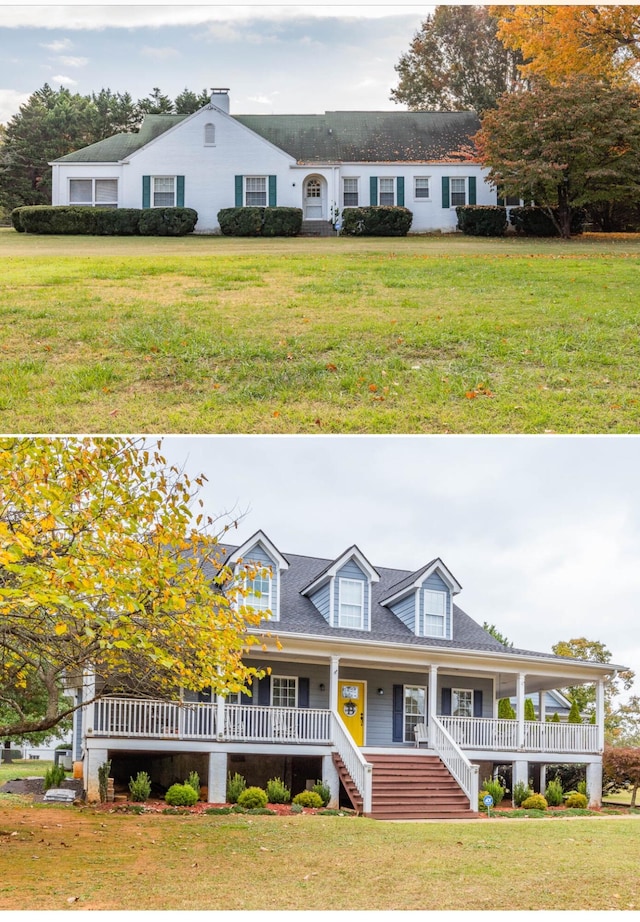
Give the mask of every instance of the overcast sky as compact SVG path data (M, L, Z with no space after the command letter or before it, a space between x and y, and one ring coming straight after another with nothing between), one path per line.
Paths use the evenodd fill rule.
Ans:
M210 481L202 495L208 514L246 513L228 543L239 544L261 528L281 551L334 559L355 542L373 565L415 569L440 556L463 587L456 602L476 621L493 623L517 647L549 653L554 642L582 636L607 644L614 663L634 668L640 679L639 601L640 597L640 440L636 437L274 436L166 437L164 453L192 474L205 473Z
M134 99L145 97L156 85L172 99L186 87L198 91L214 87L229 87L232 114L313 113L336 109L398 109L388 96L398 80L394 68L431 6L417 5L374 5L355 2L351 5L310 3L198 6L140 4L95 6L83 4L0 5L0 123L7 121L35 90L47 82L57 90L61 85L84 95L108 86L113 92L130 92Z

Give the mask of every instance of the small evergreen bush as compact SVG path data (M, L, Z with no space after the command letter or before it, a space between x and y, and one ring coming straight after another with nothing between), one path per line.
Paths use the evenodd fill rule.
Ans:
M489 206L469 205L469 206L456 206L456 212L458 220L458 228L464 235L497 237L504 236L507 226L507 213L505 208L501 206Z
M295 802L295 799L291 807L291 813L294 814L298 814L303 812L303 808L301 804Z
M493 798L494 804L497 805L503 800L506 788L500 784L499 780L495 779L486 779L481 785L483 794L489 793Z
M291 793L278 776L278 778L270 779L267 783L266 791L269 804L285 804L289 802L291 798Z
M129 784L129 790L131 794L131 799L135 802L143 802L149 799L151 788L151 779L146 771L139 771L135 779L131 776Z
M237 803L239 795L246 789L246 781L243 776L242 776L236 772L233 777L229 772L227 783L226 799L228 803L234 804Z
M522 802L521 807L526 810L532 809L539 810L547 810L548 804L544 796L541 794L534 793Z
M210 815L226 815L232 812L233 808L229 807L208 807L210 808L205 808L203 812Z
M577 792L582 794L586 796L587 794L587 786L586 781L579 781L576 787L577 788Z
M165 795L165 802L171 806L192 806L198 801L198 795L194 789L188 784L173 784L168 790Z
M66 777L66 773L63 767L59 764L51 767L45 772L44 781L44 790L46 791L52 788L59 788Z
M199 799L200 793L200 783L199 774L195 771L191 771L187 779L185 779L184 784L192 787L196 792Z
M513 803L515 807L520 807L524 801L534 793L527 783L518 780L514 786L512 794Z
M323 804L320 794L315 791L310 790L301 792L293 798L293 804L296 804L302 807L313 808L321 808Z
M312 791L318 793L322 800L323 806L327 806L331 799L331 793L329 785L323 781L319 780L312 786Z
M558 806L562 804L564 794L561 782L557 779L552 779L547 785L545 793L546 800L550 806Z
M298 235L301 229L303 217L302 209L287 207L268 207L264 209L261 234L265 237L290 237Z
M367 206L355 208L347 208L343 211L341 234L348 236L406 236L412 224L413 215L410 210L402 206Z
M516 713L508 698L500 698L498 704L498 719L516 719Z
M568 808L574 808L585 809L589 803L586 794L575 792L568 795L565 801L565 806Z
M567 718L567 722L571 724L582 724L582 720L578 706L576 701L574 700L571 705L569 714Z
M524 704L524 719L527 721L535 721L536 717L533 702L530 698L526 698Z
M239 807L247 809L264 808L268 802L266 792L260 787L253 786L247 788L239 794L237 803Z

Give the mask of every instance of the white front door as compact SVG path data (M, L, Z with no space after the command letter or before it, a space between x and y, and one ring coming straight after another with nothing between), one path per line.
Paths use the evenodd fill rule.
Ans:
M304 211L306 220L322 220L325 218L324 209L323 183L321 179L317 177L312 177L305 180L304 189L304 196L305 206Z

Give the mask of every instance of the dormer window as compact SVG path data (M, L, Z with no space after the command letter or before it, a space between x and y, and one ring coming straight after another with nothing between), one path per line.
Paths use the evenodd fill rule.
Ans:
M247 592L244 602L246 606L250 607L256 611L271 611L272 607L271 602L271 577L265 573L258 573L252 578L246 578L245 585Z
M339 582L339 612L338 627L362 629L364 620L364 581L340 577Z
M442 591L424 589L424 632L425 636L436 637L446 637L446 623L447 593Z

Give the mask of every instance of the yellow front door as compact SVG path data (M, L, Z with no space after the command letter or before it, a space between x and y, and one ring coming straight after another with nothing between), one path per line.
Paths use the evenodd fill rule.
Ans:
M365 683L340 680L338 684L338 711L356 745L364 746L365 708Z

